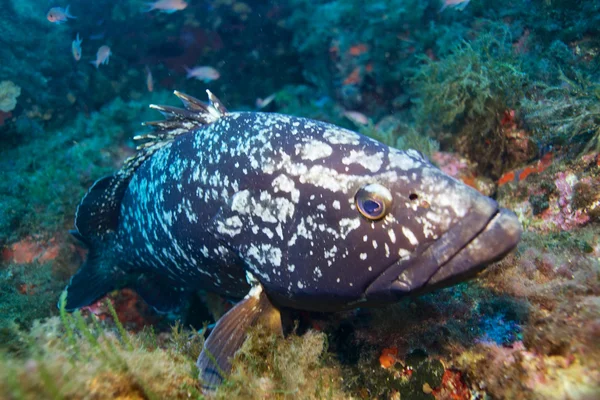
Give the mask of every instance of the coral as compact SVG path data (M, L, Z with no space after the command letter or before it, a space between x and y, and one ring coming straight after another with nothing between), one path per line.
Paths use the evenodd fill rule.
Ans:
M21 88L13 83L12 81L0 81L0 112L9 112L15 109L17 103L17 99L21 93Z
M540 355L526 349L522 342L517 342L510 346L499 346L492 344L479 344L473 349L464 353L456 362L456 366L465 369L479 390L484 390L495 398L509 399L513 398L528 399L542 398L553 399L575 398L580 399L592 399L600 394L597 384L600 377L597 373L590 374L582 364L575 358L556 357Z

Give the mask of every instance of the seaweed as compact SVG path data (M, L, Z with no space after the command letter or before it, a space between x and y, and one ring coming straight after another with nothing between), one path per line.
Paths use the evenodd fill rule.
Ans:
M523 100L522 106L526 122L534 134L535 139L543 146L571 144L574 150L584 153L591 150L600 151L600 84L592 76L573 68L568 72L559 69L558 83L554 85L539 81L535 83L535 90L531 91L532 95Z
M105 398L115 396L152 399L167 398L202 398L195 361L204 343L204 329L200 332L184 329L179 322L172 326L171 331L158 335L150 331L135 335L126 331L118 319L100 320L96 315L78 312L69 315L64 308L65 293L61 297L59 315L42 321L35 321L29 330L15 328L14 334L21 340L22 352L12 352L0 347L0 386L9 399L57 398ZM292 334L285 339L268 335L257 326L248 333L247 340L236 356L232 375L218 390L214 397L220 399L253 398L286 398L302 393L304 399L340 399L349 397L341 389L341 379L331 359L324 356L327 340L323 333L310 331L301 337Z
M423 63L412 79L413 90L417 97L415 113L417 125L437 132L448 130L454 134L453 146L460 149L478 163L480 171L497 178L505 170L514 167L516 160L511 160L509 141L502 123L502 118L506 112L517 107L523 95L527 79L525 73L521 70L519 58L514 55L512 48L512 38L509 32L504 28L491 29L487 33L482 34L472 42L463 41L452 53L438 61L433 61L426 57L421 57Z

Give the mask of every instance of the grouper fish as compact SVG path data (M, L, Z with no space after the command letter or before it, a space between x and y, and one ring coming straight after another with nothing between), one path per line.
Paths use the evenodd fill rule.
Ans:
M485 266L507 255L518 243L522 229L515 215L484 195L440 171L416 150L400 151L352 131L323 122L281 114L254 112L228 112L220 101L208 90L209 104L176 91L185 108L151 105L165 116L164 120L145 123L154 131L135 138L144 142L118 172L96 181L83 198L76 212L74 236L89 248L87 258L66 288L66 309L73 310L93 303L110 291L122 287L134 288L149 305L162 312L177 310L195 290L202 290L241 300L216 323L197 361L204 388L214 390L231 369L231 358L244 341L246 329L257 323L281 335L280 308L320 311L335 311L386 305L405 297L460 282L479 273Z

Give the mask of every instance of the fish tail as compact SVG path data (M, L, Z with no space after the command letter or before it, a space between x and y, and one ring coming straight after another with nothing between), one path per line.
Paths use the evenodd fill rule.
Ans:
M118 267L115 239L119 219L121 199L127 187L128 181L123 180L121 176L116 174L97 180L88 191L77 208L75 220L75 229L71 232L73 236L85 245L90 250L85 261L66 287L67 296L66 309L70 311L93 303L107 293L122 285L120 284L125 274L122 269Z
M76 19L78 18L70 14L69 10L70 6L71 5L67 5L66 9L65 10L65 15L67 18Z
M467 6L468 6L469 2L470 1L465 1L456 8L460 11L464 11Z
M97 70L99 67L99 63L95 60L94 61L90 61L90 64L94 65Z
M103 246L99 243L90 246L88 254L86 259L75 275L71 279L65 289L67 295L65 308L69 311L73 311L79 308L91 305L106 294L117 288L118 279L115 275L117 270L111 262L106 249L111 248L108 246Z
M148 7L144 10L142 11L145 13L153 11L155 9L154 4L155 3L149 2L148 2L144 4L146 5L144 6Z

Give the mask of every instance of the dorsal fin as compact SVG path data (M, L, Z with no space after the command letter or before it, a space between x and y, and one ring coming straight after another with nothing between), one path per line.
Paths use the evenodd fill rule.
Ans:
M127 159L121 169L110 176L101 179L94 183L82 200L78 207L75 222L75 226L78 238L89 244L98 239L102 240L105 234L117 229L121 201L131 178L139 166L161 148L170 143L179 135L192 131L198 128L212 123L228 113L220 101L208 90L209 103L205 103L191 96L175 91L174 94L181 99L185 108L179 108L167 106L151 105L149 106L160 111L166 118L160 121L145 122L143 125L152 127L154 131L147 134L135 136L134 140L144 142L136 147L137 153Z
M201 126L210 124L227 114L227 110L218 99L208 89L207 92L210 103L205 103L193 97L177 91L173 92L183 103L184 109L170 106L150 105L150 107L159 111L165 116L165 119L160 121L152 121L143 123L144 126L150 126L154 130L152 133L135 136L134 140L144 142L137 146L137 154L127 159L121 171L127 175L132 174L142 162L163 146L173 141L175 137L181 134L186 133Z

